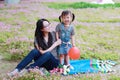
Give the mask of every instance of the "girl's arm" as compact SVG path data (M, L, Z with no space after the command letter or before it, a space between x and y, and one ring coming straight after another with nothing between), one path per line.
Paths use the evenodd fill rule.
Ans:
M56 39L58 40L59 39L59 35L57 31L56 33Z
M73 47L77 46L75 44L75 38L72 34L71 38L71 42Z
M61 40L59 38L51 47L46 50L41 50L40 48L40 52L43 54L54 49L55 47L61 44Z
M56 38L58 41L59 37L59 33L60 29L60 25L59 23L56 27L55 31L56 33Z

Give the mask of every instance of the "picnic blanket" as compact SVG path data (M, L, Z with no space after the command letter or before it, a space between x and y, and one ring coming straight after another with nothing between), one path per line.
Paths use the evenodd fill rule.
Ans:
M117 64L116 63L115 61L107 60L102 61L104 60L91 59L93 60L87 59L89 60L71 60L70 63L73 67L75 69L70 69L70 70L69 74L73 74L84 73L95 73L99 72L106 73L114 71L113 69L112 71L112 67Z

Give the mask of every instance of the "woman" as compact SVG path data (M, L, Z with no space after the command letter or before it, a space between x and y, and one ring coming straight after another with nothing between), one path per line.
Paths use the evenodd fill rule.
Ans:
M37 21L36 26L35 35L35 39L34 43L35 49L34 49L22 60L12 72L8 73L9 76L14 76L18 74L20 74L18 73L22 71L21 70L25 68L25 69L29 70L27 69L33 68L37 66L38 67L43 67L47 69L48 70L52 70L52 69L57 67L59 64L59 60L57 58L56 48L55 47L59 45L60 43L61 45L61 40L57 40L55 43L56 38L55 40L55 36L53 32L50 32L50 22L46 19L41 19ZM33 59L34 61L35 62L29 65L28 64L32 62Z

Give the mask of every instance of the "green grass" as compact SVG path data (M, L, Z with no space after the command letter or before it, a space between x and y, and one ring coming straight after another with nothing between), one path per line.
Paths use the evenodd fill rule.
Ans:
M94 25L89 26L85 26L79 25L81 26L77 26L76 29L77 30L76 37L77 37L76 39L76 43L79 48L80 46L81 52L81 58L87 59L92 58L100 59L104 60L106 59L115 60L119 60L120 58L119 52L116 52L120 50L120 46L119 46L120 44L118 43L120 40L118 37L119 35L120 37L120 31L119 33L120 28L118 27L112 27L115 29L111 30L112 26L108 25L110 26L104 26L106 27L101 26L97 26L97 27Z
M31 49L33 49L34 32L35 28L35 22L39 19L41 14L49 20L50 20L51 24L55 24L59 22L58 17L59 16L55 16L61 14L61 10L68 9L69 9L74 13L75 13L76 18L74 24L75 24L76 32L75 38L76 37L75 43L76 41L76 45L80 50L81 54L80 59L95 59L108 60L108 59L117 61L120 60L120 28L119 24L120 20L119 15L120 17L120 13L119 6L120 8L120 3L115 3L115 5L110 4L104 5L100 5L87 3L83 2L69 3L50 3L44 2L44 4L42 3L37 3L41 5L36 5L40 8L42 4L43 5L45 6L44 9L43 13L40 10L34 11L35 10L27 11L31 13L29 14L26 12L22 12L18 10L23 8L27 10L28 6L19 7L11 6L13 7L8 7L0 8L0 22L4 22L6 26L10 25L10 31L5 30L7 29L0 30L0 55L1 55L7 60L14 60L12 61L21 60L26 55L28 54ZM108 78L105 80L120 80L120 77L114 74L106 76L104 76L101 74L85 74L65 76L54 75L50 76L42 76L34 74L29 74L24 76L16 79L15 80L40 80L64 80L62 79L69 80L103 80L104 78ZM19 11L15 13L9 13L10 10L17 10ZM53 15L52 11L53 12L57 15L53 16L48 16L48 15ZM36 6L33 2L31 6L30 4L29 7L32 6ZM29 40L24 40L24 38L26 38ZM47 14L47 16L43 15L43 14ZM6 65L2 67L6 68ZM46 9L46 5L48 6ZM58 12L60 13L56 13L56 11ZM15 27L19 26L19 28ZM52 25L55 26L57 25Z
M104 5L92 4L83 2L69 3L54 3L48 2L50 3L44 2L44 5L46 5L50 8L56 8L55 10L71 8L72 12L75 13L76 17L75 21L80 22L86 22L82 24L76 24L76 43L77 47L81 50L81 58L79 59L88 59L92 58L101 59L106 60L104 59L119 60L120 58L119 52L120 48L118 41L119 43L120 41L119 37L120 35L120 29L118 25L114 25L108 24L112 22L113 24L117 22L120 22L119 15L120 11L119 10L119 3L114 4L116 5L110 4ZM30 13L32 14L26 14L28 13L19 11L20 7L17 7L13 6L10 8L5 8L7 7L1 8L1 12L3 13L0 19L0 21L12 26L12 27L10 30L10 32L5 31L1 31L0 37L0 49L1 49L0 53L4 53L6 57L9 60L15 60L23 58L29 51L30 50L30 46L33 46L33 42L35 26L35 20L36 20L40 17L35 15L39 15L34 11ZM55 18L48 17L48 19L52 22L59 22L58 17L53 17ZM18 12L12 14L8 13L10 9L11 10L15 10L14 9L18 10ZM24 38L25 36L28 40L27 42L25 41L19 40L19 39ZM15 54L10 53L11 50L14 50L15 48L16 52L13 53ZM94 24L96 22L101 23L104 25L98 24ZM13 40L8 43L8 39ZM21 26L18 28L14 27L16 26ZM19 38L17 41L15 37ZM34 15L34 17L32 16L30 15ZM26 9L28 8L26 7L25 7ZM32 42L30 41L31 39L32 41Z
M48 2L44 3L46 5L51 8L60 9L75 8L73 9L86 8L119 8L120 7L120 3L110 4L101 4L103 5L99 4L95 4L83 2L78 2L70 3L66 2L68 3L63 3L55 2L57 3L53 2L46 3Z
M101 80L105 79L110 80L119 80L120 78L120 77L113 75L111 76L110 74L108 77L103 75L104 74L99 75L101 74L82 74L78 75L80 74L75 75L65 76L60 76L59 74L55 74L51 76L41 76L37 73L31 73L27 74L21 77L13 79L16 80L37 80L35 79L40 80L64 80L62 79L69 80Z

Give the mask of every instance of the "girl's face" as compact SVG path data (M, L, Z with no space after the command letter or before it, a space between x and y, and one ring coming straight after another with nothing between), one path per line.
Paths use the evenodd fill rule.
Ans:
M46 32L50 32L50 23L48 21L44 21L43 23L43 27L42 31Z
M62 22L66 25L68 25L72 22L72 18L71 14L68 14L61 17Z

